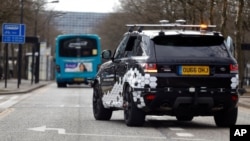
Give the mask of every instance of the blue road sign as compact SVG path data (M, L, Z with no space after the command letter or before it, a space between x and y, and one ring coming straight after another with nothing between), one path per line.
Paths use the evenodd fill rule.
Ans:
M25 36L26 28L25 24L9 23L4 23L2 26L2 42L5 43L9 43L24 44L25 42Z

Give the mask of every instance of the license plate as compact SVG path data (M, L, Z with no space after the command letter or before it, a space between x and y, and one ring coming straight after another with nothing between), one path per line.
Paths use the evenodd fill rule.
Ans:
M85 80L82 78L74 78L75 83L76 82L81 82Z
M179 74L184 75L209 75L210 69L209 71L209 66L179 66Z

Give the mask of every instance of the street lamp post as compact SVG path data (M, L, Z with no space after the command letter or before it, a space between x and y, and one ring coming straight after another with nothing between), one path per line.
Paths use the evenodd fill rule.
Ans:
M17 88L19 88L19 86L21 83L21 79L22 71L20 70L22 70L21 66L22 62L22 44L19 44L18 60L18 81ZM20 0L20 22L22 25L23 21L23 0Z

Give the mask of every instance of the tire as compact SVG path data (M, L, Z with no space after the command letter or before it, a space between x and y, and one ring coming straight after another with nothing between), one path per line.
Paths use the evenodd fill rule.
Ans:
M65 83L57 83L58 88L63 88L67 87L67 84Z
M102 101L102 99L100 91L99 84L95 84L93 87L93 96L92 100L93 108L93 113L96 120L110 120L112 115L113 110L105 108L104 107Z
M227 110L222 111L215 114L214 117L215 122L218 127L227 127L235 125L235 124L237 120L238 111L238 107L235 107L235 108Z
M176 119L179 121L192 121L193 120L193 116L176 116Z
M125 88L124 95L124 103L125 107L124 108L124 119L127 126L143 126L143 125L145 121L145 112L144 112L140 109L137 108L136 104L133 100L131 91L129 86Z

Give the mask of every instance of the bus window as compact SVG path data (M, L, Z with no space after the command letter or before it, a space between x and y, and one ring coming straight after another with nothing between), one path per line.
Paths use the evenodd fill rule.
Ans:
M59 43L59 55L62 57L74 57L76 56L81 57L92 56L96 56L97 54L97 47L96 40L94 39L89 39L77 37L76 38L66 39L61 40Z

